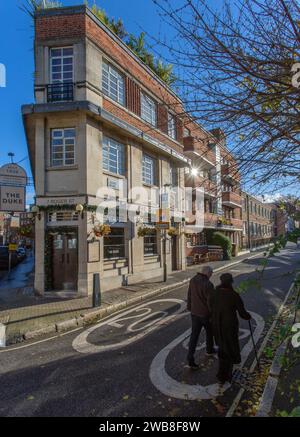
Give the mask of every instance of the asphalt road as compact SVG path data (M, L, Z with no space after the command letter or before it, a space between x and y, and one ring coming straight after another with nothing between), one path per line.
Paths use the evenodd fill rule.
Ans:
M205 356L201 338L196 358L201 364L201 370L194 372L185 367L190 321L190 317L185 308L187 285L113 315L88 329L84 328L65 335L33 344L25 344L0 351L0 416L62 416L107 417L182 417L225 416L240 389L235 385L228 388L222 397L222 408L212 399L215 391L217 359ZM299 267L300 255L295 246L291 246L270 262L264 275L261 288L252 287L242 295L247 309L253 313L253 327L259 346L271 321L278 311L294 279L294 270ZM234 275L236 284L243 280L258 277L255 271L261 258L255 258L235 266L230 270ZM254 359L248 323L241 320L240 335L244 365L249 368ZM213 276L213 283L218 284L218 274Z

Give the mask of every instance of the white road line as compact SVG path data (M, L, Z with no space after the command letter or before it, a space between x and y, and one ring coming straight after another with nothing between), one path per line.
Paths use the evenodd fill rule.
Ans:
M73 340L72 347L78 352L84 354L93 354L103 352L110 350L117 350L139 340L160 327L165 324L175 320L183 312L185 316L186 303L182 300L173 298L165 298L147 302L135 308L132 308L110 319L89 328L83 332ZM87 341L89 335L100 328L106 325L110 325L115 322L119 324L122 321L130 320L128 319L139 319L126 328L125 333L140 332L134 336L130 337L129 336L123 341L113 344L95 345ZM172 315L168 316L166 311L154 311L148 306L158 303L163 303L168 302L177 304L179 307ZM140 328L137 328L137 324L149 319L149 318L155 316L159 316ZM134 312L138 312L137 314L129 315Z
M258 352L258 357L260 357L263 352L272 333L281 314L290 295L294 287L294 282L293 282L282 304L281 305L277 314L262 343ZM245 389L241 388L226 415L226 417L232 417L241 399L241 398L245 391ZM253 372L257 364L256 360L255 358L250 368L250 372Z
M166 370L166 362L169 355L172 350L185 341L192 331L189 329L175 339L158 353L152 362L150 368L149 376L152 383L158 391L169 397L186 400L202 400L215 398L219 390L219 384L212 384L204 386L200 385L191 385L177 381L168 374ZM256 327L254 331L254 341L257 343L264 329L264 319L259 315L252 312L252 316L256 323ZM245 363L253 347L251 337L243 348L241 353L242 359L241 366ZM223 388L223 392L231 386L229 384Z
M6 325L1 323L0 324L0 348L5 347L6 345Z

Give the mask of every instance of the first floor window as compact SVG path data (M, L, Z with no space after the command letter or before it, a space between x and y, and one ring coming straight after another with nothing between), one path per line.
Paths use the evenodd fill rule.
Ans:
M122 144L108 137L103 137L103 169L112 173L119 175L125 175L125 146Z
M146 236L144 238L144 255L157 255L157 235L156 230L154 230Z
M148 185L155 185L156 167L155 163L155 159L149 156L144 154L143 156L142 169L142 182Z
M124 229L122 228L111 228L111 232L109 235L104 237L104 259L117 259L124 258L125 256L125 242Z
M75 164L75 128L66 128L64 129L52 129L51 134L51 165L55 167L56 166L67 166Z

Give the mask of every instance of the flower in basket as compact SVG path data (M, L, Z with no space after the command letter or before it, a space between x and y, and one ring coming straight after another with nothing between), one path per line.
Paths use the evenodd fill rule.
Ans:
M94 232L95 237L101 237L109 235L111 232L111 228L110 226L106 224L101 224L103 225L95 225L93 229L93 234Z
M168 236L170 237L177 236L178 234L178 230L174 227L170 227L167 232Z
M138 237L143 237L149 234L150 232L151 234L152 228L150 228L146 226L142 226L138 228L138 232L137 233Z

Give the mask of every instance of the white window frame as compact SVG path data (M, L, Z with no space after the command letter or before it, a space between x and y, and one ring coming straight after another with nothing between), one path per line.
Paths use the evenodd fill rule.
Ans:
M76 131L74 127L67 128L57 128L51 129L51 148L50 152L51 156L51 167L66 167L75 165L76 156L75 152L76 144ZM74 131L74 136L65 137L65 131ZM62 144L54 144L54 140L59 140L62 139ZM53 136L57 132L61 132L62 136ZM73 139L73 144L67 144L67 141ZM67 158L67 154L72 154L74 158ZM73 151L68 150L66 149L72 145L73 147ZM55 158L58 154L62 154L62 158ZM61 164L55 164L54 161L61 161ZM65 161L72 159L72 163L68 163ZM61 151L56 150L61 147Z
M176 140L177 138L177 133L176 118L173 114L169 112L168 115L168 136L173 139Z
M125 145L107 136L103 136L102 156L103 164L102 163L103 170L120 176L125 176L126 170ZM110 164L113 163L113 165Z
M144 184L153 186L156 182L156 159L151 156L144 153L143 152L142 163L142 180Z
M141 95L141 118L148 123L155 127L157 126L157 105L155 101L150 97L146 94L142 92Z
M74 81L74 50L73 46L67 46L63 47L54 47L50 48L49 59L50 57L50 83L52 84L67 83L73 83ZM72 58L72 78L70 79L64 80L63 76L63 72L64 60L68 58ZM53 72L53 67L55 67L55 65L53 65L53 61L58 59L62 59L61 66L61 79L53 79L53 74L58 74L58 72ZM52 56L52 51L54 51L55 50L62 50L62 54L63 55L57 56ZM72 49L72 55L64 55L63 52L66 49ZM66 64L69 65L71 64Z
M102 65L102 89L104 94L110 98L125 107L125 78L123 74L113 66L109 63L103 60Z

